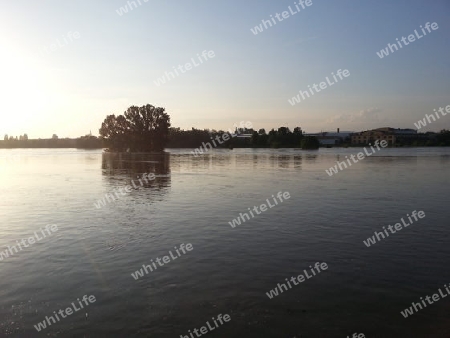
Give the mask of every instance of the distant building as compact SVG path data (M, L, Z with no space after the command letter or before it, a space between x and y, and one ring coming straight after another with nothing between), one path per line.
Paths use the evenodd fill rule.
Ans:
M402 141L409 142L413 140L417 140L422 138L421 135L423 134L418 134L417 130L411 129L405 129L384 127L366 131L361 132L353 134L351 138L353 145L362 145L373 144L377 139L380 143L383 140L387 141L390 146Z
M370 130L356 133L351 137L353 145L363 145L374 144L374 142L378 140L380 142L383 140L387 141L389 145L394 145L396 141L396 137L393 131L391 129L393 128L377 128L379 129Z
M339 128L338 127L337 132L327 132L313 133L303 134L306 136L312 136L316 137L319 141L320 145L329 147L334 146L338 146L344 143L350 143L351 141L351 135L355 133L346 131L342 132L341 133Z

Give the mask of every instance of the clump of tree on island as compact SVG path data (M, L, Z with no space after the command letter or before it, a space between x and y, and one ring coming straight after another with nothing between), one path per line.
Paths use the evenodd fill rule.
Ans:
M165 112L165 108L158 107L148 104L141 107L133 106L127 109L123 115L108 115L105 119L99 131L100 135L105 141L111 151L149 152L160 151L164 150L169 138L170 117Z

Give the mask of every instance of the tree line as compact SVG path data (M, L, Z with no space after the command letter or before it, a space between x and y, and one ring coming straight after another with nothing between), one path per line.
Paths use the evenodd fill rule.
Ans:
M281 127L276 130L272 129L268 133L263 129L258 130L243 128L236 128L234 134L223 130L195 129L187 130L171 127L170 116L166 113L164 108L148 104L141 107L133 106L127 109L123 115L108 115L103 122L99 131L102 139L111 152L155 152L162 151L165 147L172 148L197 148L203 143L208 143L217 136L221 137L226 133L230 134L229 139L219 146L227 148L248 147L298 148L302 146L302 139L309 142L303 142L304 147L318 148L318 143L312 138L305 138L300 126L291 131L288 127Z
M307 146L310 147L315 144L310 137L305 137L300 127L296 127L292 131L287 127L281 127L276 130L272 129L267 133L265 129L260 129L257 131L251 128L236 128L233 134L222 130L199 129L183 130L179 128L170 128L169 133L169 140L167 146L169 148L198 148L201 144L210 142L218 136L222 139L222 135L226 133L230 134L229 139L217 147L224 148L245 148L249 147L254 148L301 148L303 140L303 147Z
M320 145L318 139L312 136L306 136L299 126L291 130L287 127L280 127L276 129L272 129L268 132L264 129L255 130L251 128L236 128L234 132L220 130L200 129L183 130L179 128L171 127L170 116L166 113L164 108L148 104L141 107L132 106L125 111L123 115L108 115L103 122L99 131L100 137L88 135L75 139L60 139L54 134L51 139L30 140L26 134L18 138L5 136L3 141L0 141L0 148L82 148L93 149L106 148L113 152L160 152L167 148L196 148L216 138L228 133L230 137L217 147L232 148L290 148L317 149ZM422 144L416 141L412 144L401 144L407 146L450 146L450 131L444 129L440 133L435 134Z
M69 148L92 149L99 149L104 148L104 141L100 138L91 135L87 135L74 139L70 138L58 139L60 138L40 139L16 139L0 140L0 148L6 149L15 148Z

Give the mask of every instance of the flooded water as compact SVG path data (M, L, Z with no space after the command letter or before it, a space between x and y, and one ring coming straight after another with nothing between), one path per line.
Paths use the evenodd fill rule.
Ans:
M209 322L215 328L206 334L211 337L347 337L358 331L368 337L449 337L450 297L442 299L405 319L400 312L450 282L449 210L450 148L385 149L331 176L324 171L362 149L344 149L322 149L318 151L252 149L215 150L201 157L192 157L190 150L172 149L161 155L118 155L70 149L0 150L0 249L3 253L0 262L0 337L186 337ZM368 247L362 241L416 211L424 211L426 217ZM313 276L271 298L266 294L293 276L306 275ZM37 331L37 324L74 304L74 310ZM215 327L212 320L227 313L232 319ZM325 262L328 268L313 275L310 267ZM95 302L82 302L85 295L95 297ZM57 231L45 230L46 225L56 225ZM253 207L271 204L255 213ZM145 265L154 269L141 270L142 276L135 275ZM233 222L241 213L245 221ZM20 240L31 238L26 248ZM288 191L290 198L277 197Z

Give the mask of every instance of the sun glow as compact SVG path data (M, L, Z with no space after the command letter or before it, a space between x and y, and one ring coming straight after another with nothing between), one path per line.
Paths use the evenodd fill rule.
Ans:
M2 131L22 129L24 125L29 125L30 120L37 121L37 116L44 111L48 98L49 88L49 84L44 70L36 59L28 58L22 54L8 48L8 45L1 41L0 48L0 114Z

